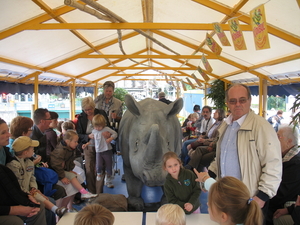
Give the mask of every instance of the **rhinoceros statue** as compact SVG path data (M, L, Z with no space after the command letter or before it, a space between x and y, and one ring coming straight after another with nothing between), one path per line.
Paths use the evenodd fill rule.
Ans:
M123 165L128 194L128 203L130 208L140 211L144 209L144 202L140 195L144 184L151 187L156 186L163 186L166 175L162 168L162 155L168 151L174 151L179 155L181 151L182 139L182 134L179 121L176 115L179 113L183 106L183 100L180 98L168 105L162 102L148 98L138 102L130 95L126 95L125 98L127 109L120 123L119 130L119 145L123 160Z

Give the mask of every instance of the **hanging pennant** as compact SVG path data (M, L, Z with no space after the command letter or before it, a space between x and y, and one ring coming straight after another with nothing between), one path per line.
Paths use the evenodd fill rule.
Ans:
M183 89L185 90L183 91L187 91L186 87L182 79L179 81L181 81Z
M176 79L177 89L180 89L179 81L177 80Z
M268 36L268 32L267 27L265 14L264 5L261 5L250 11L251 24L253 32L256 49L257 50L266 49L270 48L270 45Z
M207 33L205 41L206 41L206 45L211 49L211 51L217 55L220 55L222 50L222 49L214 39Z
M189 78L186 78L189 84L192 88L193 89L195 89L195 86L194 85Z
M166 83L169 83L168 78L165 74L165 77Z
M207 83L210 79L204 71L198 66L197 71L198 69L198 71Z
M231 45L225 33L221 27L219 23L213 23L214 30L216 33L219 39L223 46L231 46Z
M174 86L174 85L171 75L170 77L171 85Z
M199 79L193 74L191 75L198 85L200 88L202 85Z
M204 66L207 72L208 70L209 73L213 71L213 69L211 67L204 54L203 54L201 59L203 64L204 64Z
M240 30L239 22L237 18L235 18L228 20L228 22L229 25L232 38L235 49L236 50L245 50L247 49L246 46L243 34L241 28Z

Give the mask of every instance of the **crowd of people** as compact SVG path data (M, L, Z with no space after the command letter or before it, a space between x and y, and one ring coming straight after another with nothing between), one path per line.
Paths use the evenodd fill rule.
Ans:
M185 214L200 213L200 205L199 198L201 191L209 191L208 202L210 218L219 224L243 224L266 225L300 224L300 154L298 144L298 128L280 124L282 117L281 111L268 120L255 114L251 109L251 94L248 86L236 84L227 88L225 101L230 112L226 117L223 108L214 110L209 106L204 106L201 112L200 105L195 105L192 113L182 125L183 137L182 150L180 156L171 151L164 154L162 158L162 169L167 172L164 191L168 204L161 206L157 212L156 224L186 224ZM102 191L101 182L105 179L106 187L113 188L113 165L112 161L114 142L118 135L112 125L122 119L122 102L114 97L114 82L108 81L103 84L103 93L94 100L90 96L82 99L82 112L72 121L58 122L59 118L57 113L40 108L34 111L33 120L19 115L8 124L0 118L0 224L42 224L52 225L68 211L72 210L75 194L80 193L82 199L97 197ZM85 207L77 214L75 224L114 224L114 216L110 211L99 205L92 204ZM36 172L41 169L53 176L52 181L43 183ZM159 101L168 104L172 104L163 93L159 93ZM93 223L97 220L103 223ZM83 166L83 156L85 161Z

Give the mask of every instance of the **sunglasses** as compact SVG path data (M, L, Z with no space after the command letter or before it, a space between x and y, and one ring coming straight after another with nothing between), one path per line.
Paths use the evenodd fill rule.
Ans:
M239 98L241 99L236 100L238 99L229 99L228 103L229 101L229 104L234 105L236 105L238 101L240 104L245 104L246 103L248 99L246 98Z

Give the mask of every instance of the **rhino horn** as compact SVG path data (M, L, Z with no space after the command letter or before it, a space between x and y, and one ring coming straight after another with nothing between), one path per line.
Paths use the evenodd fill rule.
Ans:
M162 143L158 124L153 124L150 128L147 134L144 136L143 141L144 143L147 147L145 156L145 160L149 163L153 163L157 160L155 159L161 158L160 155L162 156L162 149L161 147Z
M164 112L167 117L172 116L178 114L181 110L183 106L183 100L184 99L180 98L176 100L165 107Z

